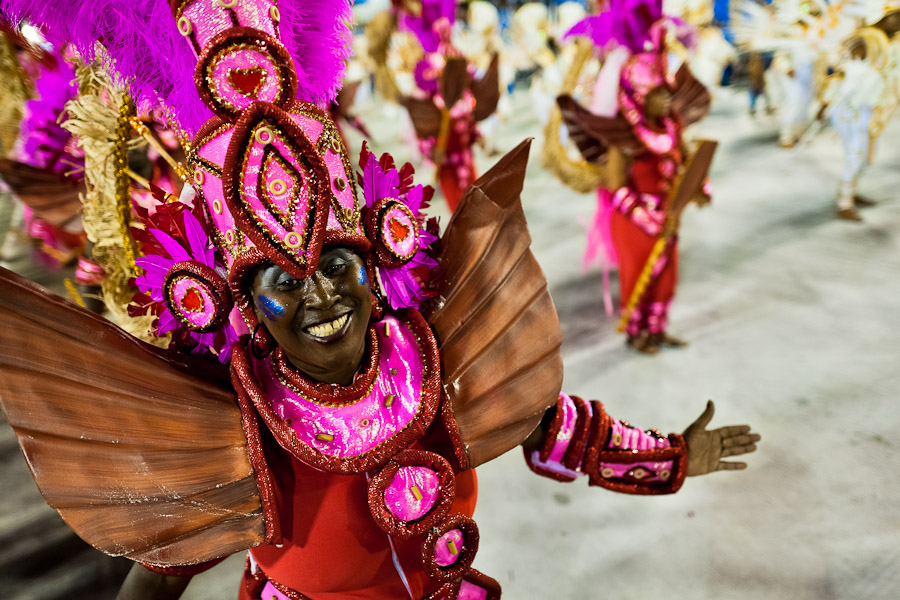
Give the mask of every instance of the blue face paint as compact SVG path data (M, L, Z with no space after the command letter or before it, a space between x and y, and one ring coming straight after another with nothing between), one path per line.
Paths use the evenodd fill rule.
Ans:
M360 267L359 275L358 277L358 281L360 285L368 285L369 282L368 279L365 267Z
M271 321L275 321L284 314L284 307L266 296L260 295L259 297L262 313Z

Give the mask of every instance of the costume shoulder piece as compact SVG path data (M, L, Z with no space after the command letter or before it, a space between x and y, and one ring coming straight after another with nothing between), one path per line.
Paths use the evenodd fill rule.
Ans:
M563 95L556 99L563 119L566 125L571 139L575 143L585 160L592 163L603 163L610 146L618 146L631 155L640 147L640 142L634 133L631 124L626 120L620 114L612 118L602 117L594 114L589 110L581 105L569 95Z
M445 272L444 283L423 311L437 336L443 371L443 386L456 422L469 467L476 467L520 444L534 430L548 407L556 403L562 382L561 333L557 314L548 290L544 274L530 250L530 238L520 200L531 140L514 149L468 189L443 235L439 263Z
M634 155L644 149L644 143L636 132L634 121L640 120L640 116L632 112L631 121L625 111L631 110L623 105L615 117L609 118L597 115L581 105L569 95L562 95L556 100L572 140L587 162L602 163L610 146L618 146L626 155ZM657 75L661 85L668 85L672 95L672 113L678 116L683 126L691 125L706 116L710 109L711 97L706 87L693 76L686 65L682 65L670 83L662 73ZM643 97L652 87L645 90L632 89L640 84L629 79L630 86L623 85L629 98L639 98L638 104L643 105ZM655 64L655 60L644 60L645 65ZM628 78L628 63L622 79ZM642 58L639 54L634 60Z
M266 536L260 498L235 397L226 384L192 374L154 348L128 335L108 322L42 290L6 270L0 269L0 401L43 497L83 539L104 552L156 565L187 565L214 559L262 543Z

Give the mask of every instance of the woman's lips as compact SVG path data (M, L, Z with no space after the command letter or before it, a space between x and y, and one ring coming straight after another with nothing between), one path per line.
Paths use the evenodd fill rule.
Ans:
M304 328L304 332L317 341L324 343L336 341L345 335L352 319L352 313L348 312L332 320L314 325Z

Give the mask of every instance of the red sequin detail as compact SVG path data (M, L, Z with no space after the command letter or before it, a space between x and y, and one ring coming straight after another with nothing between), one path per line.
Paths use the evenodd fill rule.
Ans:
M181 300L181 303L187 311L194 312L200 312L204 307L203 298L196 288L190 288L184 295Z
M395 241L400 242L404 241L410 235L410 227L402 223L397 218L392 218L389 224L392 235Z

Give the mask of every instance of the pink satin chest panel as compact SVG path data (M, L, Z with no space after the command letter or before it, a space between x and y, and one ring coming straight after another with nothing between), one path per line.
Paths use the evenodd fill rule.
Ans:
M253 360L253 367L263 392L275 413L294 431L301 442L328 456L339 458L353 458L369 452L401 431L414 421L422 408L422 393L425 371L425 364L419 342L408 324L393 316L387 316L375 326L380 350L377 373L369 391L358 400L345 404L329 404L305 397L275 374L268 360ZM390 328L390 335L385 335L385 328Z

